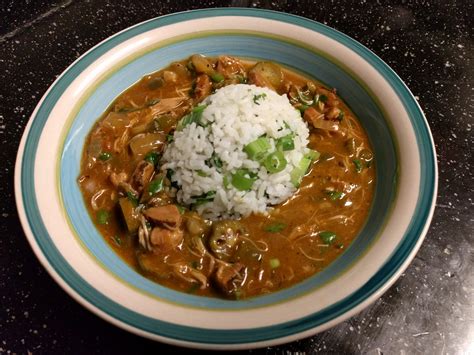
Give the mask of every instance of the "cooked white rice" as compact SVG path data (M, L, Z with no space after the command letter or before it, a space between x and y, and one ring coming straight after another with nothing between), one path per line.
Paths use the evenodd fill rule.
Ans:
M280 96L270 89L243 84L225 86L202 102L207 105L202 114L199 125L193 122L174 132L174 140L167 147L162 158L163 170L172 170L171 180L178 186L176 196L179 203L192 207L205 218L213 219L226 218L236 218L254 213L266 213L271 206L287 200L297 189L291 181L290 173L299 163L308 150L308 129L300 114L290 103L286 95ZM283 152L288 163L284 170L277 173L269 173L261 163L250 159L243 150L244 146L265 134L269 138L280 138L293 133L295 149ZM229 179L237 170L242 168L259 175L249 191L240 191L228 183ZM196 205L196 197L206 194L215 196L212 201ZM214 166L208 162L214 154L222 161L222 167ZM272 147L270 151L276 150L274 140L270 139Z

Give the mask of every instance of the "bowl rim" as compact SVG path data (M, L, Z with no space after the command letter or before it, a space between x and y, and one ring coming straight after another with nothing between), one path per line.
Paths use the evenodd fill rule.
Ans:
M363 45L338 31L316 22L299 16L268 10L240 8L216 8L190 11L175 13L145 21L125 29L109 37L92 48L77 59L58 77L43 96L34 111L25 129L20 145L17 157L15 171L15 191L17 207L22 225L28 240L37 257L56 282L81 304L103 318L120 327L140 335L177 345L182 345L203 348L228 348L239 349L252 347L273 345L298 339L324 330L355 314L377 299L394 283L407 267L420 247L428 229L434 210L438 182L435 147L428 124L418 103L404 83L389 66ZM240 16L261 17L301 26L315 31L320 30L330 33L359 54L373 66L376 65L384 71L383 75L386 80L397 85L411 105L409 109L406 102L402 100L410 117L416 116L424 131L428 154L431 159L428 163L431 169L432 183L424 188L430 190L425 192L423 204L425 208L420 218L415 221L415 225L411 224L409 229L417 236L409 245L400 246L390 259L376 275L381 273L385 276L378 279L374 276L364 287L366 291L359 290L348 298L352 298L341 311L322 324L312 325L310 314L305 321L306 326L298 331L291 331L285 335L274 338L255 341L243 341L232 344L205 343L197 341L189 341L151 334L133 326L125 323L117 317L109 314L82 296L80 291L68 283L52 265L35 239L34 226L28 218L24 203L27 199L22 184L23 159L28 138L35 118L51 93L69 71L89 55L115 38L128 34L128 39L136 35L132 30L139 28L146 24L153 22L156 28L161 26L160 22L174 23L198 18L215 17L222 16ZM420 209L420 201L418 201L416 211Z

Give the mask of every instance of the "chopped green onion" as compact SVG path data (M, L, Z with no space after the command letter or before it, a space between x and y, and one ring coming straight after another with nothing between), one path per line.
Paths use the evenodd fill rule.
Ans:
M223 180L223 185L225 188L229 188L230 183L229 180L228 176L224 175Z
M309 106L304 104L300 104L297 108L297 110L298 110L302 113L304 113L305 110L309 108Z
M209 191L205 193L204 193L201 195L196 196L192 196L193 199L195 199L194 205L200 205L209 202L213 201L216 193L216 191Z
M217 83L224 81L225 78L224 77L222 74L216 72L211 75L212 82L213 81Z
M287 165L287 161L284 156L282 152L278 151L276 151L267 156L263 163L269 173L277 173L283 170L284 170Z
M156 179L150 182L148 186L148 192L149 196L151 196L157 193L163 189L163 177L161 176Z
M358 159L353 159L353 164L354 162L356 172L359 173L361 172L363 167L362 168L362 164L360 160Z
M263 94L254 95L253 100L254 103L258 105L260 105L259 102L259 100L263 99L267 96L266 93L261 93Z
M287 151L293 150L295 147L293 138L293 134L289 134L285 136L280 138L276 141L276 146L278 150Z
M319 101L323 102L323 103L327 102L328 98L327 96L323 94L324 95L320 95L319 97Z
M323 231L319 233L319 237L320 237L324 244L331 244L337 237L336 233L329 231Z
M320 156L320 153L318 151L314 150L312 150L310 149L308 153L305 155L313 161L318 160Z
M201 105L192 109L190 113L186 115L179 121L177 126L176 129L177 131L181 131L184 127L192 123L196 123L197 125L201 125L201 120L202 114L207 105Z
M114 235L113 238L112 238L115 244L120 247L122 243L122 241L120 237L116 235Z
M144 159L155 166L158 164L159 158L159 154L153 151L146 154Z
M109 212L103 209L99 209L101 210L98 210L96 215L97 223L101 225L105 225L108 224L109 216Z
M139 201L138 198L133 192L129 191L126 194L128 199L133 205L135 207L137 206Z
M196 172L198 176L205 177L209 176L205 173L205 172L201 170L197 170Z
M98 157L101 161L105 161L109 160L112 156L111 153L107 152L105 152L101 153Z
M222 161L219 157L219 156L214 153L213 153L210 159L206 160L206 165L210 167L214 166L218 172L221 172L222 170L223 165Z
M278 258L273 258L269 260L269 262L271 269L274 269L279 267L280 266L280 262Z
M237 190L242 191L246 191L251 189L254 182L257 178L256 174L250 172L246 169L238 169L235 174L232 175L231 183Z
M250 144L245 145L243 149L247 154L250 159L258 161L263 159L266 155L266 153L270 150L271 146L268 138L264 137L261 137L249 143Z
M337 117L338 120L341 121L343 120L344 116L345 116L344 111L341 110L338 116Z
M277 233L281 231L286 228L287 225L286 224L277 222L278 223L275 223L268 225L263 229L266 231L272 233Z
M343 194L341 191L334 190L334 191L329 190L325 192L333 202L334 201L338 200L342 198Z
M236 77L239 82L239 83L244 84L246 84L248 82L247 78L242 75L237 75Z
M298 166L294 168L290 174L290 177L291 181L295 187L299 187L300 184L303 177L307 172L310 166L312 161L317 160L321 154L317 151L313 150L309 150L309 151L300 161Z
M176 206L180 214L184 214L186 210L186 208L180 205L176 204Z

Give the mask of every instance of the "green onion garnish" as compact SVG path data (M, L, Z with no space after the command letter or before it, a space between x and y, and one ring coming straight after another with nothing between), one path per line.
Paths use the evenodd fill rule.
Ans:
M328 98L327 96L323 94L324 95L320 95L319 97L319 101L323 102L323 103L327 102Z
M129 191L126 194L128 199L133 205L135 207L137 206L139 201L138 198L133 192Z
M186 212L186 208L180 205L176 204L176 206L180 214L184 214Z
M103 209L99 209L101 210L98 210L96 215L97 223L101 225L105 225L108 224L109 216L109 212Z
M243 149L247 154L250 159L258 161L263 159L271 147L270 143L268 138L264 137L261 137L253 141L246 145Z
M176 129L178 131L182 130L184 127L192 123L196 123L197 125L201 125L201 120L202 114L207 105L201 105L192 109L190 113L186 115L179 121L177 126Z
M337 191L337 190L332 191L328 190L326 193L332 201L335 201L340 199L341 197L342 199L343 193L341 191Z
M231 179L231 183L237 190L242 191L246 191L251 189L254 182L257 178L256 174L250 172L246 169L238 169L235 174L233 174Z
M120 247L122 243L122 241L120 237L116 235L114 235L113 238L112 238L115 244Z
M198 176L205 177L209 176L205 173L205 172L201 170L197 170L196 172Z
M205 193L204 193L201 195L196 196L192 196L193 199L195 199L194 205L200 205L209 202L213 201L216 193L216 191L209 191Z
M218 83L224 81L225 78L224 77L222 74L216 72L211 75L211 77L212 81Z
M153 151L146 154L144 159L155 166L158 164L159 158L159 154Z
M109 160L112 156L112 154L108 152L105 152L101 153L98 157L101 161L105 161Z
M358 159L353 159L353 164L354 162L356 172L359 173L361 172L363 167L362 168L362 164L360 160Z
M150 197L163 189L163 177L161 176L156 179L150 182L148 186L148 193Z
M323 231L319 233L319 237L320 237L324 244L331 244L337 237L336 233L329 231Z
M339 115L337 117L338 120L341 121L343 120L344 116L345 116L344 111L340 111Z
M269 260L269 262L271 269L274 269L279 267L280 266L280 262L278 258L273 258Z
M289 134L285 136L280 138L276 141L276 146L278 150L287 151L293 150L295 147L293 138L293 134Z
M281 231L286 228L287 225L286 224L277 222L278 223L275 223L268 225L263 229L266 231L272 233L277 233Z
M282 152L278 151L277 151L268 155L266 159L265 159L263 163L265 167L269 173L277 173L283 170L284 170L287 165L287 161L284 156Z
M298 166L294 168L290 174L290 177L291 181L295 187L299 187L300 184L303 177L307 172L311 164L311 162L317 160L321 154L317 151L313 150L310 149L308 153L301 159Z
M254 95L253 100L254 103L258 105L260 105L259 102L259 100L264 99L266 97L266 93L261 93L263 94Z

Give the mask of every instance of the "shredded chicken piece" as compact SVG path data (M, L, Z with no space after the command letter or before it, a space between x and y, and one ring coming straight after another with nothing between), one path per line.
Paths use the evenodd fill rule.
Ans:
M194 96L196 100L201 100L206 97L211 93L212 85L209 76L205 74L202 74L197 77L196 82L196 87L194 92Z
M137 166L132 176L131 185L138 191L142 191L145 186L151 179L153 175L154 171L154 165L149 162L143 159Z
M184 235L182 229L177 229L171 230L159 227L155 227L152 231L150 237L150 241L153 246L160 251L167 251L172 249L178 246L183 240Z
M176 82L177 78L177 74L176 73L172 71L167 71L167 70L163 72L163 77L166 82L172 82L172 83Z
M128 180L128 176L127 173L123 172L118 173L112 172L109 176L110 181L111 181L114 186L114 187L118 188L118 186L122 183L126 182Z
M232 78L236 76L237 75L242 75L246 72L240 61L232 57L228 56L219 56L217 62L217 71L225 77L228 78Z
M206 276L197 270L189 266L186 263L182 262L174 265L173 267L173 271L176 276L187 282L192 283L198 282L200 285L200 289L205 289L208 285L208 280Z
M245 277L245 268L243 264L237 263L232 264L226 263L219 263L216 271L214 275L214 280L219 288L227 295L232 295L235 291L242 283Z
M152 116L154 116L168 112L173 110L179 107L183 102L184 101L182 97L177 97L173 98L168 98L162 99L157 103L154 105L150 107L151 112L150 112Z
M145 216L149 218L155 222L161 223L172 229L177 227L181 224L182 218L180 213L176 205L170 204L171 205L151 207L147 209L143 212Z

